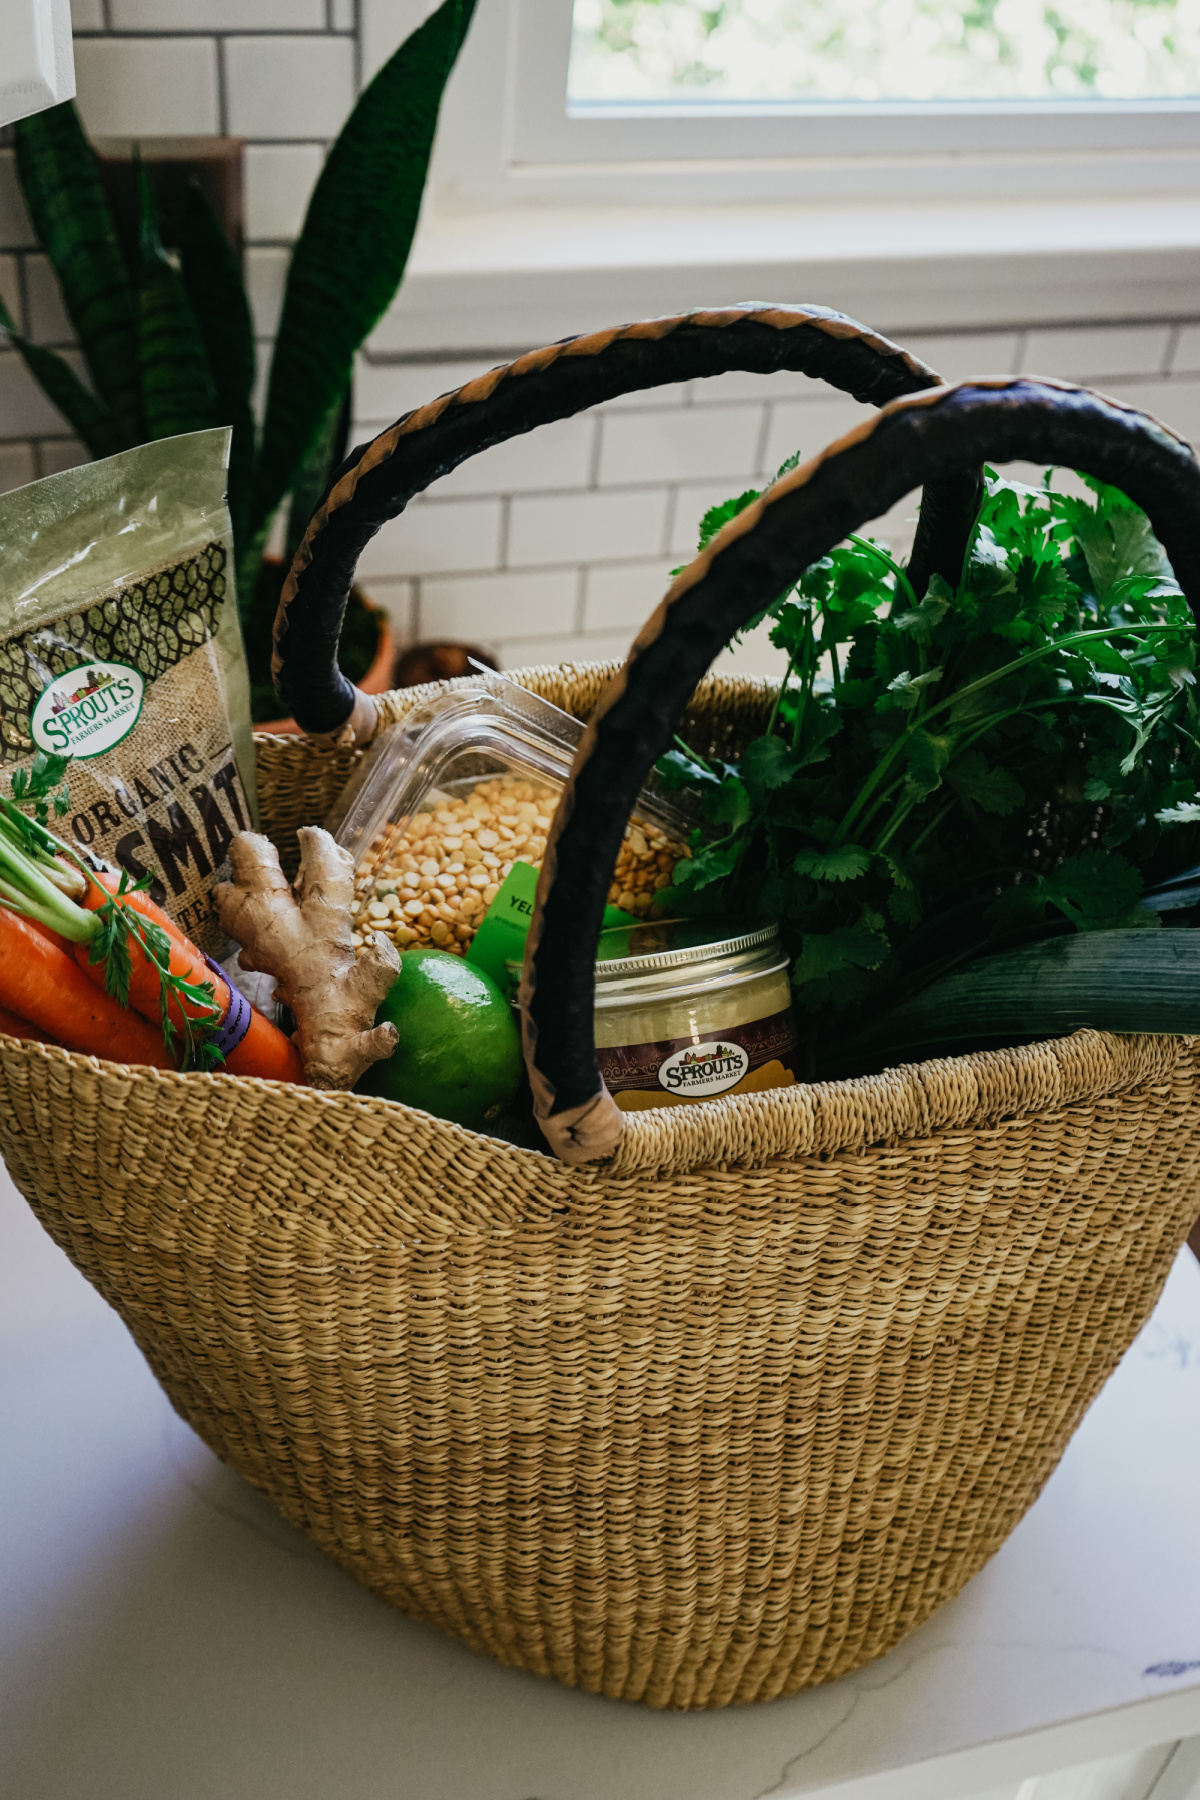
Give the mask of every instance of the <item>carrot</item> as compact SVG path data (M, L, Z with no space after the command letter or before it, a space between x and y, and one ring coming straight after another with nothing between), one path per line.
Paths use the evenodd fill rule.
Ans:
M292 1040L252 1005L250 1023L244 1038L225 1058L224 1070L237 1075L253 1075L305 1085L307 1080L301 1055Z
M302 1060L291 1040L253 1007L248 1031L216 1071L303 1084L305 1078ZM221 1023L229 1013L232 992L223 978L209 968L201 953L146 892L125 891L118 902L163 929L170 941L169 971L191 984L211 984ZM161 985L158 971L132 934L127 939L131 963L129 1004L151 1022L159 1022ZM94 913L119 892L119 877L97 875L80 904ZM169 1016L178 1031L183 1028L184 1013L195 1019L206 1017L206 1006L171 994L168 1001ZM87 944L74 946L75 960L97 987L104 987L104 963L90 964Z
M200 952L145 892L127 891L118 902L161 928L171 940L169 966L172 973L189 982L211 984L222 1020L228 1011L231 997L228 985L208 968ZM160 1003L161 985L158 971L132 933L127 939L131 965L129 1004L148 1019L157 1022L161 1019ZM119 878L101 873L93 878L79 904L90 912L96 912L118 894ZM174 994L169 996L168 1013L174 1028L182 1031L185 1013L195 1019L209 1016L205 1004L181 999ZM104 962L89 963L90 945L83 943L73 946L76 961L98 986L105 986Z
M57 1044L58 1040L5 1008L0 1007L0 1032L8 1036L29 1041L35 1041L52 1045Z
M74 944L51 928L31 918L28 922L32 928L46 938L52 944L69 954L74 951Z
M117 1061L170 1069L174 1066L160 1033L90 982L72 959L23 918L6 908L0 908L0 1006L54 1037L65 1048Z

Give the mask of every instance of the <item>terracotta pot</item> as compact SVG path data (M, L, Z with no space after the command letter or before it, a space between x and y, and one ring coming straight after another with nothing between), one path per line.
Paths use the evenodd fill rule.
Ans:
M493 669L499 668L493 657L478 647L454 641L424 641L407 647L397 658L391 684L397 689L466 676L472 672L472 661Z

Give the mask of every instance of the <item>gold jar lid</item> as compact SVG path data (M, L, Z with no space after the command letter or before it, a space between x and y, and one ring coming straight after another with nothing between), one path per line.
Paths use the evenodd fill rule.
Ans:
M687 921L663 920L605 929L601 935L595 967L597 1009L625 1006L667 998L681 998L715 989L726 989L787 968L779 928L774 924L732 935L727 927ZM521 962L512 959L507 965L514 989L521 976Z
M603 931L596 966L596 1008L602 1009L722 990L780 971L788 966L777 925L730 933L729 926L685 921L660 921Z

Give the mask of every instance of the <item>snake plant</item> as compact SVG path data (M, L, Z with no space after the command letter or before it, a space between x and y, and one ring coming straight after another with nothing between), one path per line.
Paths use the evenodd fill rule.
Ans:
M238 589L258 717L276 710L268 673L274 594L259 579L267 535L282 503L291 496L288 541L293 546L344 451L353 356L400 286L414 234L444 88L465 37L475 0L447 0L413 32L363 91L326 159L291 258L260 430L251 411L256 359L251 315L239 262L198 187L190 190L177 257L164 251L149 180L140 172L140 239L132 268L122 250L93 152L72 102L19 122L15 131L18 176L37 238L54 269L89 378L85 384L64 357L24 336L0 302L0 330L94 457L106 456L139 443L224 424L232 428L229 498L237 559Z

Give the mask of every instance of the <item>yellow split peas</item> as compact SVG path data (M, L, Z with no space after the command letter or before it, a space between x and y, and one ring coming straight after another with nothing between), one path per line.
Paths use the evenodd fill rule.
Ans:
M463 954L514 862L522 860L540 868L556 797L547 787L504 775L479 782L468 796L439 799L433 809L383 827L355 876L354 946L361 949L365 932L382 931L402 950L415 945L432 945ZM678 860L691 852L639 820L627 825L609 893L609 903L641 917L659 916L654 893L668 885Z

